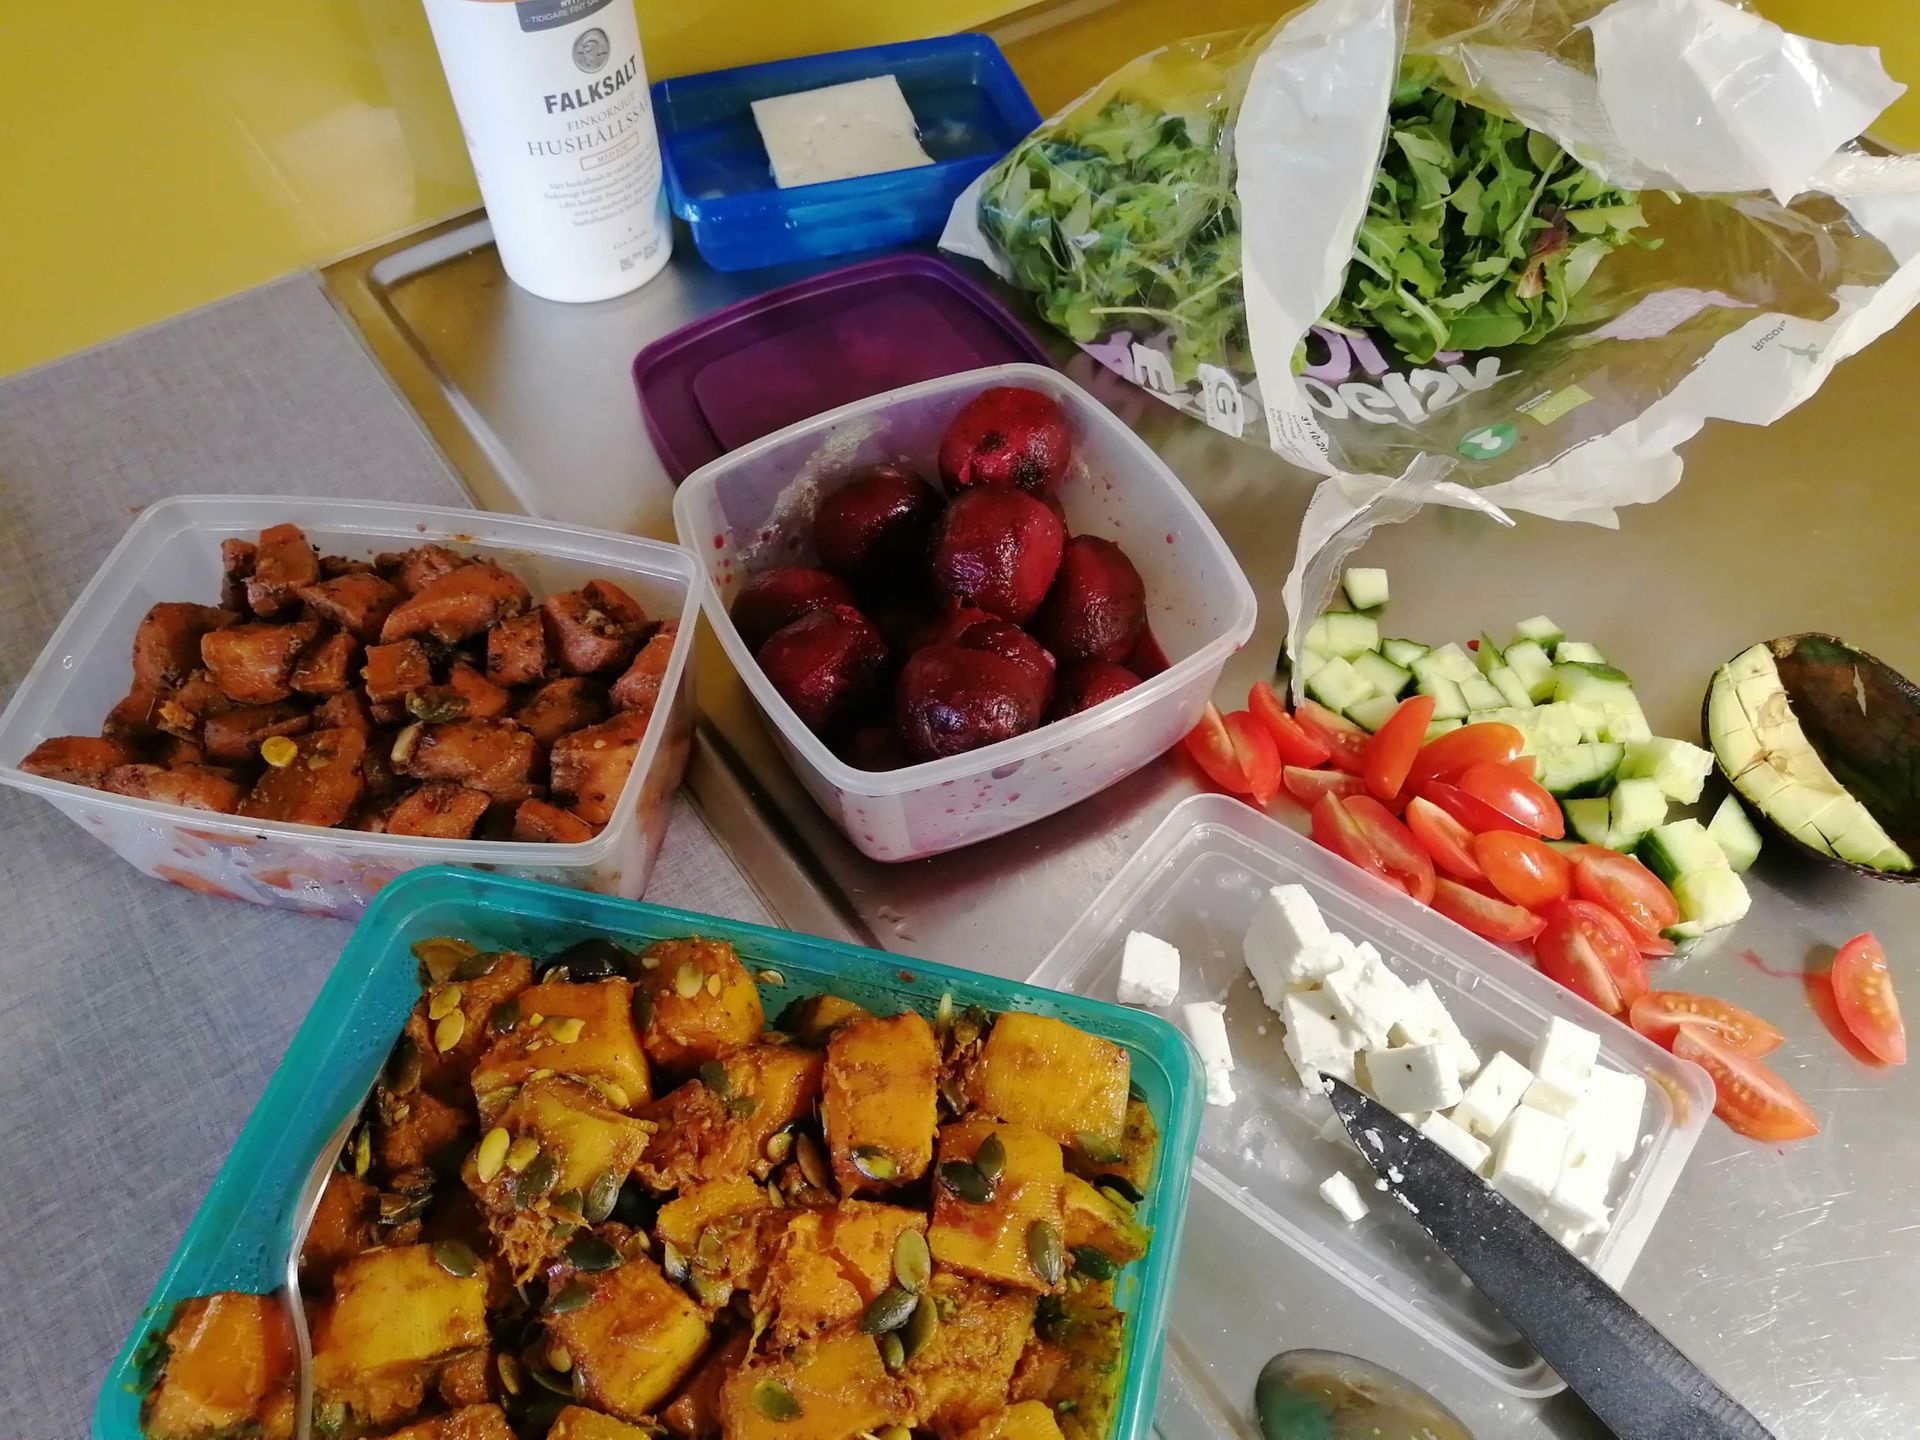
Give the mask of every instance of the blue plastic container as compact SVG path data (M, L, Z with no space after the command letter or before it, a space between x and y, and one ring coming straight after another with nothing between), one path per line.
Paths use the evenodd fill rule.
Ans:
M1162 1144L1139 1217L1154 1231L1147 1256L1120 1272L1115 1300L1126 1311L1125 1372L1111 1440L1144 1440L1152 1428L1168 1309L1203 1101L1194 1052L1169 1023L1141 1011L803 935L465 869L428 867L407 872L386 886L367 909L244 1128L101 1386L93 1417L94 1440L139 1440L138 1354L180 1299L225 1289L267 1293L281 1284L297 1192L314 1156L372 1084L419 993L414 941L453 934L489 949L517 949L540 957L591 935L638 943L693 934L730 941L752 970L776 969L783 984L761 988L769 1014L796 997L829 991L883 1014L911 1008L931 1017L944 991L959 1005L1052 1015L1123 1045L1131 1055L1132 1076L1158 1123Z
M715 270L735 271L898 245L939 233L956 195L1039 123L1039 116L996 44L982 35L962 34L790 59L666 80L651 87L672 211L688 222L696 248ZM934 165L787 189L777 188L750 106L753 101L886 74L896 76L915 117L922 145Z

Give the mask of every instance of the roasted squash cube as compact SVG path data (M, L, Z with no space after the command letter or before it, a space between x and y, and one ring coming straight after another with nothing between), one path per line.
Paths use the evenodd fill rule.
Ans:
M621 978L586 983L546 981L520 992L517 1024L494 1039L473 1070L473 1087L486 1113L488 1093L523 1082L538 1070L590 1079L616 1088L610 1099L626 1098L624 1109L651 1099L650 1073L633 1024L631 984Z
M587 1084L559 1075L537 1078L524 1086L499 1121L513 1138L530 1136L537 1141L540 1154L551 1158L555 1166L554 1193L586 1192L600 1176L611 1173L625 1178L649 1142L651 1128L608 1104L602 1092Z
M143 1401L140 1429L149 1440L216 1440L255 1425L270 1435L281 1419L291 1423L298 1366L291 1326L280 1298L228 1292L185 1300L175 1310L165 1335L167 1358L156 1382Z
M335 1170L328 1177L301 1248L300 1272L304 1287L313 1292L326 1293L337 1266L376 1244L375 1222L378 1193L373 1185L347 1171Z
M672 1244L684 1254L694 1253L704 1232L716 1223L739 1217L753 1217L772 1209L772 1201L761 1184L749 1178L736 1176L687 1187L674 1199L661 1206L655 1221L655 1235L663 1242Z
M1113 1379L1122 1365L1125 1315L1084 1291L1056 1299L1036 1326L1035 1341L1016 1373L1017 1399L1042 1399L1054 1410L1066 1440L1104 1440L1110 1430L1118 1391ZM1046 1386L1044 1393L1030 1393L1043 1380Z
M708 1343L708 1326L700 1309L647 1258L635 1257L610 1270L577 1277L573 1283L588 1286L588 1299L576 1308L547 1316L547 1328L552 1340L565 1347L571 1357L577 1393L591 1407L630 1421L645 1421L691 1371Z
M1077 1176L1067 1175L1065 1182L1064 1198L1065 1202L1064 1222L1065 1243L1071 1249L1087 1245L1100 1250L1120 1265L1142 1258L1146 1251L1149 1234L1130 1215L1100 1193L1093 1184Z
M761 1178L772 1168L765 1149L770 1136L813 1110L819 1098L823 1056L817 1051L794 1046L761 1044L738 1051L716 1064L720 1090L699 1079L688 1082L641 1112L659 1128L635 1170L641 1180L656 1190L680 1190L703 1181L750 1175Z
M816 1333L858 1320L865 1308L893 1283L893 1258L901 1233L911 1230L925 1234L926 1217L917 1211L873 1202L849 1201L832 1210L795 1210L780 1235L762 1284L754 1291L754 1314L772 1314L771 1334L776 1346L784 1347Z
M936 1272L929 1290L941 1318L933 1338L907 1365L902 1375L912 1399L911 1424L952 1440L1007 1405L1012 1376L1034 1326L1035 1298L947 1273Z
M937 1118L936 1075L940 1059L932 1027L918 1014L909 1012L885 1019L858 1019L838 1029L828 1044L822 1095L822 1114L837 1183L842 1195L887 1191L920 1180L931 1162Z
M972 1070L970 1092L975 1107L1008 1122L1029 1126L1066 1145L1082 1134L1116 1142L1122 1133L1129 1094L1129 1056L1123 1047L1050 1017L1008 1011L997 1018Z
M837 1332L806 1343L780 1357L759 1360L736 1371L721 1386L720 1425L727 1440L844 1440L904 1419L908 1404L903 1385L884 1370L874 1338L854 1330Z
M472 1142L474 1131L471 1107L452 1104L423 1089L410 1095L384 1097L374 1123L374 1145L381 1172L390 1177L400 1172L435 1163L446 1152L458 1157L457 1147Z
M516 1440L501 1408L489 1402L468 1405L390 1433L383 1440Z
M429 985L410 1011L403 1035L420 1057L421 1087L447 1101L464 1105L471 1100L473 1067L495 1037L493 1022L497 1009L523 992L533 983L533 961L519 952L501 951L470 959L461 973L468 978L451 978ZM462 1019L456 1024L448 1024L444 1015L436 1020L429 1011L446 1003L445 990L458 985L457 1009Z
M823 993L794 1000L782 1010L777 1019L777 1027L802 1044L824 1047L839 1028L855 1020L870 1016L869 1012L854 1002L836 995Z
M596 1411L579 1406L568 1406L560 1410L546 1434L546 1440L655 1440L658 1430L632 1425Z
M972 1162L989 1135L996 1137L1004 1157L1002 1172L992 1186L988 1200L967 1200L943 1178L936 1180L929 1244L935 1262L980 1279L1033 1291L1057 1288L1036 1270L1033 1256L1036 1225L1051 1225L1056 1241L1064 1245L1064 1174L1060 1146L1046 1135L1026 1126L971 1119L943 1128L939 1133L938 1164Z
M668 1431L684 1440L721 1440L720 1399L722 1386L728 1377L746 1362L752 1337L745 1333L740 1333L709 1351L673 1399L660 1413L660 1421ZM556 1432L550 1432L547 1440L554 1440Z
M641 1037L643 1046L653 1063L685 1076L707 1061L721 1059L751 1043L763 1028L764 1017L757 986L730 944L720 941L693 938L658 941L642 952L640 985L651 1009Z
M368 1391L424 1384L427 1366L487 1342L484 1278L455 1276L436 1262L429 1244L371 1250L343 1264L335 1275L333 1302L318 1313L314 1329L313 1381L320 1399L344 1399L354 1410L379 1424L381 1407L366 1402Z
M1016 1403L984 1419L966 1432L962 1440L1062 1440L1062 1434L1049 1405L1036 1400Z
M1117 1144L1111 1149L1100 1149L1096 1156L1076 1144L1067 1148L1067 1163L1072 1171L1097 1185L1109 1179L1125 1180L1136 1192L1144 1194L1150 1182L1158 1141L1157 1125L1144 1099L1129 1098L1122 1131Z

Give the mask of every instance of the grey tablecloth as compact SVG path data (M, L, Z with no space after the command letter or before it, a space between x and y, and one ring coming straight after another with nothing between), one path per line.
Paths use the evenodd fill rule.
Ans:
M139 875L50 808L14 791L0 794L0 1440L81 1440L101 1377L349 932L344 925L190 894ZM0 702L8 696L67 607L142 505L182 492L263 492L465 503L458 482L308 276L285 281L0 385ZM694 814L681 807L649 893L662 902L761 921L765 913Z

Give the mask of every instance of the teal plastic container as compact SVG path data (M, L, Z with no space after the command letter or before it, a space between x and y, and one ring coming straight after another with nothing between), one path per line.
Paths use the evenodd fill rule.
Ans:
M592 935L633 943L698 934L731 942L751 970L777 969L784 983L760 987L769 1014L796 997L829 991L882 1014L912 1008L931 1018L944 991L959 1005L1055 1016L1127 1048L1134 1078L1160 1127L1161 1147L1139 1218L1154 1230L1147 1256L1120 1272L1115 1300L1127 1313L1124 1375L1112 1440L1145 1440L1152 1427L1168 1311L1203 1100L1194 1053L1181 1032L1156 1016L1121 1006L785 931L464 869L428 866L396 877L371 902L216 1178L101 1386L92 1420L94 1440L139 1440L139 1354L179 1300L222 1289L267 1293L281 1286L298 1189L315 1155L373 1083L419 992L413 942L453 934L489 949L515 949L540 957Z

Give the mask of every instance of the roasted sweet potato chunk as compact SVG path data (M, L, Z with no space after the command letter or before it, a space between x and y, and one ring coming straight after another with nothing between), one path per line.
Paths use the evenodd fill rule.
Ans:
M624 1109L652 1098L650 1072L634 1028L631 985L621 978L585 983L549 981L528 988L518 996L518 1024L494 1037L473 1071L473 1087L486 1109L488 1093L524 1083L538 1070L588 1079L613 1088Z
M547 1321L548 1333L570 1353L577 1393L587 1404L622 1419L645 1422L690 1373L708 1343L708 1326L698 1307L646 1257L634 1257L611 1269L574 1280L590 1290L586 1302Z
M590 678L566 677L547 682L532 693L514 716L518 723L534 735L543 746L551 746L567 734L605 721L610 713L604 686Z
M296 702L285 701L263 706L235 706L209 716L201 728L201 742L211 759L224 764L239 764L258 760L260 742L274 735L289 736L304 734L313 728L313 715Z
M660 1413L660 1421L668 1431L684 1440L719 1440L722 1434L720 1414L720 1393L726 1378L746 1361L751 1337L742 1332L710 1350L673 1399ZM598 1440L598 1437L575 1437L575 1440ZM554 1432L550 1432L548 1440L554 1440Z
M279 1298L231 1292L184 1300L176 1309L166 1331L167 1357L157 1381L142 1405L141 1428L148 1440L219 1440L236 1433L290 1434L298 1364L288 1314Z
M653 1440L658 1431L630 1424L599 1412L579 1406L568 1406L560 1410L546 1434L546 1440Z
M476 1129L471 1111L423 1091L405 1098L387 1114L379 1117L374 1128L374 1149L384 1172L389 1176L431 1164L444 1153L472 1141Z
M597 830L571 812L538 799L529 799L521 802L514 812L512 838L517 841L557 843L576 843L592 838Z
M427 543L403 552L376 555L374 564L376 571L386 577L406 596L418 594L437 579L466 563L466 558L438 543Z
M236 707L236 703L221 690L209 671L203 667L194 670L181 685L161 700L152 720L160 730L183 739L202 741L202 727L208 718Z
M241 814L256 818L325 826L338 825L352 813L366 785L360 768L366 742L359 733L349 730L314 731L293 739L297 754L285 767L267 767L239 808Z
M971 1072L969 1087L973 1103L985 1113L1038 1130L1065 1145L1083 1135L1116 1144L1123 1131L1129 1091L1129 1058L1123 1047L1050 1017L1008 1011L997 1018Z
M331 1278L339 1265L377 1244L376 1222L378 1193L373 1185L347 1171L336 1169L329 1175L302 1246L300 1268L303 1288L312 1293L331 1293Z
M403 772L417 779L449 781L485 792L498 801L517 801L528 797L533 788L531 777L539 752L534 738L510 720L466 720L427 726L420 734L409 755L399 762Z
M383 1440L517 1440L499 1405L488 1403L472 1403L435 1417L409 1425L386 1436Z
M361 674L368 700L377 705L390 705L403 701L409 691L431 684L432 672L430 660L424 647L416 640L409 639L390 644L372 645L367 648Z
M321 619L365 642L377 641L386 617L402 598L399 590L386 580L372 572L353 572L302 587L298 595Z
M822 1114L838 1188L843 1196L890 1190L920 1180L931 1163L937 1119L936 1074L940 1060L932 1028L919 1014L908 1012L890 1018L861 1018L837 1030L828 1043L823 1085Z
M232 611L202 605L178 602L161 602L151 607L137 627L132 652L132 678L128 694L109 713L104 728L109 737L139 736L154 726L156 708L200 666L204 637L234 623L237 617Z
M452 839L468 839L492 801L485 792L463 788L450 782L429 782L419 786L401 798L385 817L385 833Z
M257 547L254 542L233 536L221 541L222 571L222 607L239 615L249 610L246 592L246 580L252 574L257 554Z
M649 638L611 689L611 697L616 707L623 710L650 711L657 701L677 636L677 621L666 621Z
M101 787L108 771L134 762L134 754L128 747L116 741L100 737L62 736L41 741L20 763L20 768L29 774L96 788Z
M628 710L600 724L574 732L553 743L550 756L550 787L555 794L571 800L574 811L593 824L606 824L613 818L620 794L631 771L650 716L641 712Z
M487 672L490 679L503 686L531 685L543 676L547 667L545 628L540 610L497 622L487 633Z
M320 577L318 554L302 531L293 524L280 524L261 531L246 586L248 602L254 614L263 617L275 616L295 603L302 588L315 583Z
M772 1211L772 1201L760 1183L744 1176L731 1176L689 1186L675 1198L662 1205L655 1220L655 1235L663 1242L672 1244L685 1255L695 1255L703 1234L710 1228L728 1222L750 1222Z
M772 1135L813 1110L818 1098L823 1058L819 1052L787 1045L755 1044L716 1062L715 1087L700 1079L690 1080L640 1112L660 1127L635 1173L654 1189L675 1190L704 1181L767 1171L766 1144Z
M576 675L592 674L625 666L654 628L641 606L619 586L595 579L580 590L563 592L550 597L540 606L550 649L566 672Z
M1037 1399L1014 1404L983 1419L966 1432L960 1440L1062 1440L1062 1434L1049 1406Z
M359 643L345 631L336 631L315 641L303 651L294 665L289 682L292 689L303 694L322 697L344 691L349 686L351 665Z
M764 1026L764 1014L756 985L731 945L723 941L690 938L655 942L642 953L640 973L635 983L648 997L646 1022L641 1033L641 1043L652 1062L676 1074L688 1074L705 1061L720 1059L750 1044Z
M907 1364L902 1376L911 1398L911 1423L947 1440L953 1440L1007 1404L1012 1377L1033 1327L1035 1298L955 1275L935 1272L929 1292L943 1318L931 1342Z
M911 1406L903 1385L885 1370L874 1338L855 1329L822 1336L776 1358L762 1356L736 1371L722 1384L719 1407L721 1430L728 1440L846 1440L905 1419Z
M485 630L490 624L522 614L532 601L526 586L515 577L488 561L469 561L435 579L392 609L381 626L380 639L385 644L426 633L449 646Z
M894 1282L894 1254L903 1231L926 1232L926 1215L901 1207L863 1201L848 1201L831 1210L794 1210L776 1244L764 1281L754 1294L753 1313L773 1315L770 1333L777 1348L792 1344L826 1330L856 1322L871 1303Z
M1064 1171L1059 1144L1031 1127L971 1118L941 1129L936 1153L940 1165L971 1163L990 1134L997 1139L1003 1155L1003 1171L988 1189L986 1200L966 1198L943 1178L935 1183L933 1218L927 1239L934 1258L941 1266L1000 1285L1033 1291L1049 1291L1060 1287L1036 1271L1030 1232L1041 1222L1052 1227L1057 1245L1064 1247Z
M357 692L349 690L326 698L312 713L313 729L346 729L355 731L365 737L371 735L373 727L366 705Z
M112 793L200 810L233 814L241 808L245 789L222 771L207 766L188 764L166 770L156 765L135 763L116 767L105 774L100 788Z
M313 1372L316 1400L340 1400L378 1425L419 1403L429 1365L486 1343L485 1304L486 1282L480 1275L456 1276L437 1262L428 1243L370 1250L344 1263L335 1275L332 1302L317 1312L313 1329ZM379 1391L411 1391L412 1403L397 1397L391 1407L369 1403ZM381 1418L368 1413L377 1409L389 1412Z
M495 1020L495 1011L524 992L533 982L533 961L520 952L504 951L474 955L458 968L457 977L429 987L409 1013L404 1035L421 1059L421 1088L461 1105L472 1102L472 1069L498 1033L512 1027ZM437 997L454 984L460 988L455 1006L461 1015L458 1024L428 1015ZM518 1006L510 1010L517 1024Z
M507 689L490 681L486 676L465 661L456 661L450 668L445 689L462 700L465 708L462 718L477 719L494 718L507 713L513 698Z
M201 639L201 657L222 691L237 703L266 704L285 699L291 694L290 675L300 654L318 635L319 623L310 621L285 624L248 623L211 631Z

